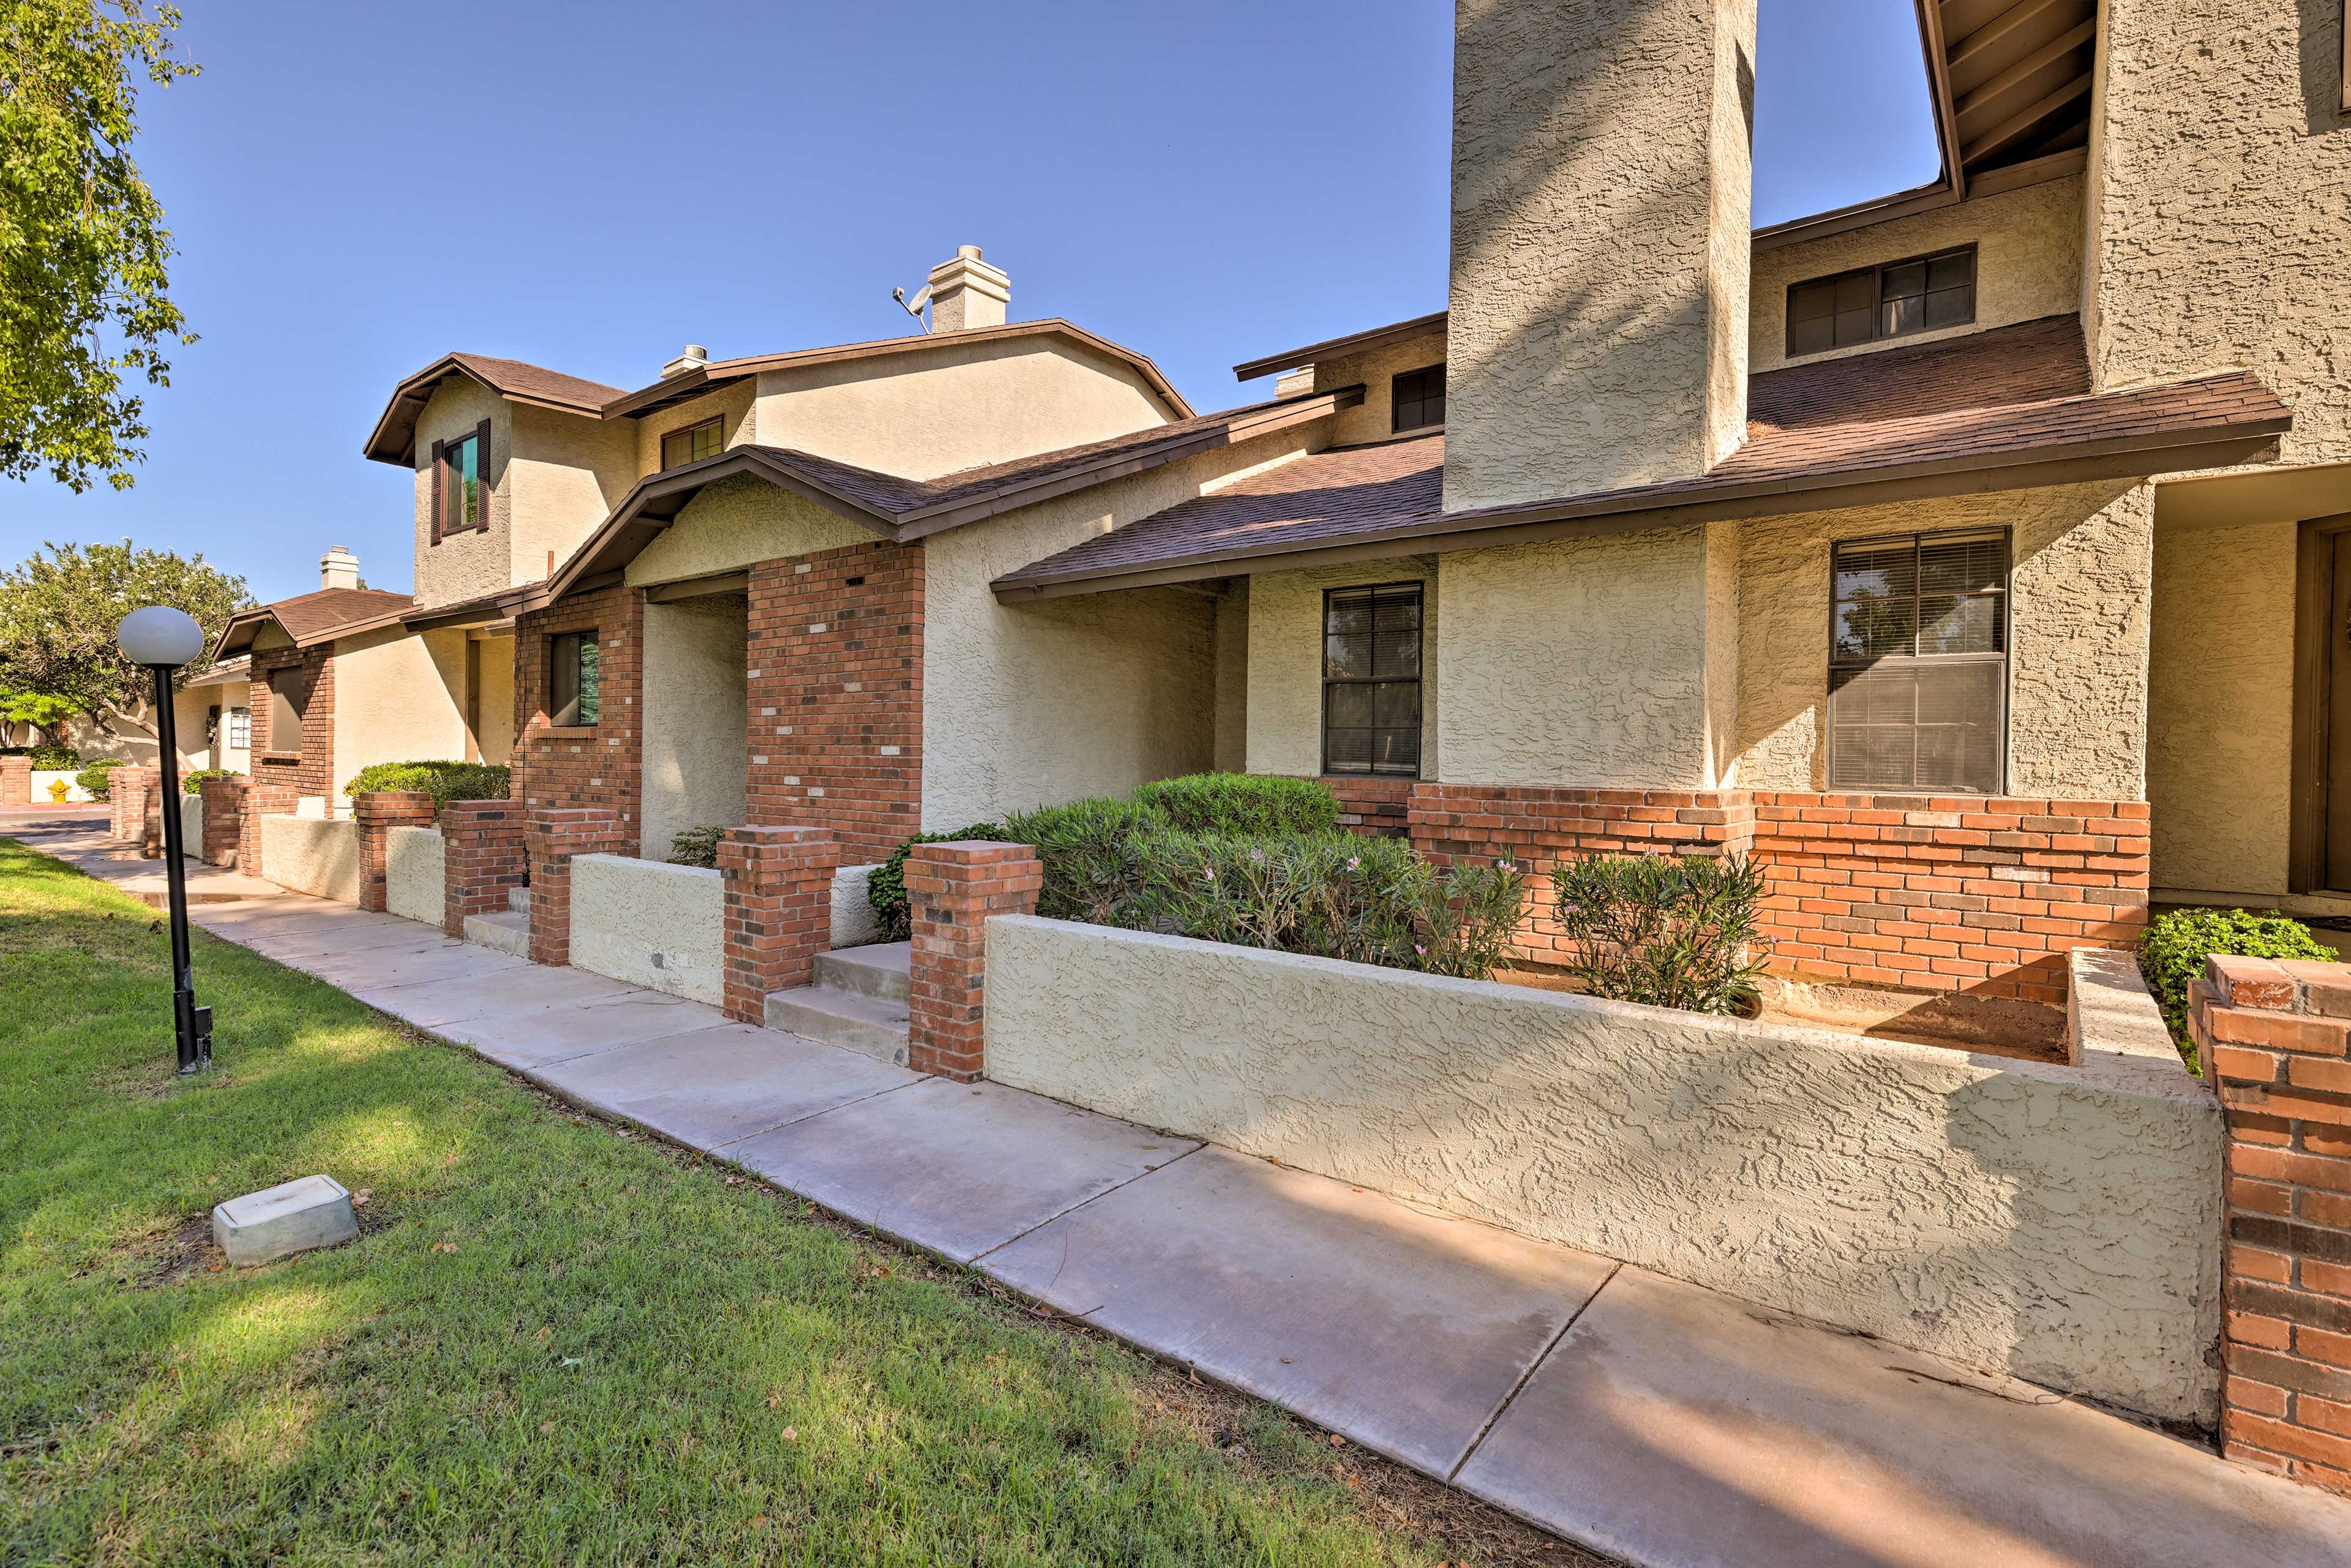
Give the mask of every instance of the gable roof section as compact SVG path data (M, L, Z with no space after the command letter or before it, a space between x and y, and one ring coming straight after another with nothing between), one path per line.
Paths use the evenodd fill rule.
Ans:
M213 652L214 663L248 651L262 627L274 621L298 647L309 647L358 631L395 622L414 602L410 595L373 590L326 589L237 613L225 626Z
M1750 382L1748 443L1708 474L1695 478L1517 506L1442 511L1442 437L1325 452L1198 497L1008 573L993 585L999 600L1013 601L1445 549L1466 549L1733 517L1760 517L1887 501L2163 473L2246 462L2291 425L2290 411L2250 372L2235 371L2093 395L2077 319L2055 317L1927 345L1769 372Z
M1322 341L1233 366L1237 380L1243 382L1422 336L1441 334L1447 331L1449 311L1440 310L1424 316Z
M440 382L453 376L464 376L512 401L599 419L604 404L625 394L619 389L522 361L453 351L400 382L362 449L365 456L373 460L413 465L416 421Z
M921 481L911 480L789 449L747 444L641 480L549 583L547 600L611 583L704 487L745 474L805 497L886 538L903 542L1095 486L1200 453L1313 421L1362 402L1362 387L1306 394L1148 428L1139 432Z

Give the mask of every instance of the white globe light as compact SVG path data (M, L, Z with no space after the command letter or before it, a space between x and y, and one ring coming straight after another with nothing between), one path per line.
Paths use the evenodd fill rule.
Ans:
M152 606L136 610L123 619L118 629L118 645L131 662L144 666L181 666L194 661L203 652L205 637L199 623L180 610L161 606Z

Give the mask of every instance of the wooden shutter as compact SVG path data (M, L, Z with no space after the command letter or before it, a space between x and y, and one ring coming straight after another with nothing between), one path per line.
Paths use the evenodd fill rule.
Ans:
M476 528L486 532L490 524L490 479L491 421L485 417L475 427L478 511Z
M444 443L436 439L431 446L431 497L429 504L429 538L431 543L437 544L443 537Z

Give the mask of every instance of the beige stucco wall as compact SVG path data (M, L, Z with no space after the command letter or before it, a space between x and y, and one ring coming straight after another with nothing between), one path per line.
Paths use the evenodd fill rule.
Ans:
M1777 1308L2164 1417L2210 1424L2216 1413L2221 1121L2210 1090L2169 1061L2098 1053L2081 1069L1974 1056L1934 1048L1025 917L987 922L987 1064L994 1080L1663 1271Z
M445 847L437 828L394 826L386 832L387 909L392 915L438 926L444 918Z
M1749 308L1750 136L1754 0L1692 0L1675 6L1616 0L1566 6L1460 0L1456 4L1446 506L1458 508L1601 491L1699 475L1744 439Z
M2157 890L2283 897L2288 889L2297 528L2288 523L2160 528L2156 533L2149 703L2152 718L2147 759L2153 885Z
M634 431L633 464L638 476L661 471L661 439L669 433L700 423L716 414L722 418L721 441L727 447L757 441L756 380L746 380L703 396L643 416L639 420L622 422Z
M904 477L926 478L1151 427L1171 418L1170 412L1132 367L1063 341L1039 337L973 342L942 333L935 346L894 356L762 373L758 379L756 422L761 444L793 448Z
M1972 323L1800 357L1807 364L1954 337L2053 315L2074 315L2080 308L2083 244L2083 179L2077 175L1980 198L1805 243L1754 252L1750 368L1758 373L1785 365L1787 293L1792 284L1971 243L1978 246L1976 316Z
M1247 607L1246 770L1253 773L1311 776L1322 772L1323 596L1330 590L1372 584L1417 582L1423 586L1421 779L1441 779L1439 713L1443 699L1437 662L1444 612L1437 558L1426 556L1252 576Z
M1226 447L925 539L923 826L929 831L949 830L1009 811L1098 794L1123 794L1148 779L1207 768L1215 759L1216 666L1213 601L1177 589L1149 589L1004 606L987 590L993 578L1196 495L1230 475L1295 456L1322 441L1317 424Z
M641 852L654 860L668 860L677 831L705 826L735 827L744 823L747 756L747 601L737 594L645 605L643 614L643 749Z
M338 640L335 645L335 713L332 785L338 800L345 785L364 767L383 762L463 758L465 741L465 634L462 630L416 633L392 629Z
M507 476L512 447L512 404L471 379L456 375L440 383L419 414L416 426L413 519L413 598L422 608L454 602L500 591L513 585L510 511L512 491ZM487 474L490 482L488 529L464 531L434 543L432 536L433 478L432 448L434 441L463 438L485 417L492 423Z
M716 1006L723 1001L724 890L719 871L619 856L585 855L573 858L569 962L574 967L692 1000Z
M2089 178L2093 238L2089 308L2093 367L2105 386L2243 366L2253 371L2295 411L2283 450L2287 462L2351 459L2351 287L2346 287L2344 236L2351 232L2351 124L2340 110L2342 0L2107 0L2100 10L2102 129Z
M262 877L294 891L354 904L358 899L360 873L357 823L350 819L288 816L261 817Z
M1826 716L1831 546L1835 540L1896 533L2003 527L2011 528L2011 650L2008 789L2014 794L2126 800L2144 798L2153 524L2150 487L2111 482L1771 518L1740 524L1738 748L1735 780L1748 789L1809 790L1827 788Z
M637 477L634 427L626 420L609 424L574 414L516 404L510 408L511 460L500 476L500 486L507 494L507 586L548 578L549 554L559 567L599 526Z
M1363 403L1355 408L1341 412L1332 422L1330 444L1343 445L1388 439L1396 434L1393 429L1393 380L1398 374L1446 361L1447 339L1442 329L1428 334L1312 365L1314 392L1326 392L1358 384L1364 388Z
M625 582L634 588L746 569L754 563L872 541L877 534L808 500L748 476L738 476L705 487L625 570Z
M1251 578L1236 578L1227 594L1217 601L1214 611L1215 704L1213 766L1223 772L1247 770L1249 707L1249 613Z
M1720 565L1703 526L1692 525L1612 536L1450 553L1437 559L1445 615L1436 644L1437 677L1445 691L1438 732L1443 779L1454 782L1635 788L1710 788L1715 784L1708 734L1714 709L1729 700L1708 701L1709 632L1709 559Z
M879 866L866 865L838 867L831 884L830 907L831 927L830 946L837 950L884 941L886 934L872 908L867 890L871 878Z
M476 740L483 762L506 765L510 759L517 731L515 706L515 665L517 643L511 632L479 637L478 667L481 689L478 699Z

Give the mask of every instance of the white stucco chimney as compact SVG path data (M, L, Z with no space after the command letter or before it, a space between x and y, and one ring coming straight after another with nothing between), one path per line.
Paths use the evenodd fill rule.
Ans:
M331 547L319 559L321 590L341 589L357 590L360 584L359 563L354 554L344 546L339 544Z
M704 345L686 344L679 356L664 364L661 372L662 379L671 379L689 371L704 368L707 362L707 350Z
M933 268L928 275L931 308L930 331L936 333L1005 324L1009 294L1008 275L984 262L979 246L961 246L956 257Z
M1699 476L1744 439L1749 283L1751 106L1757 0L1457 0L1445 502L1448 509L1531 501Z

